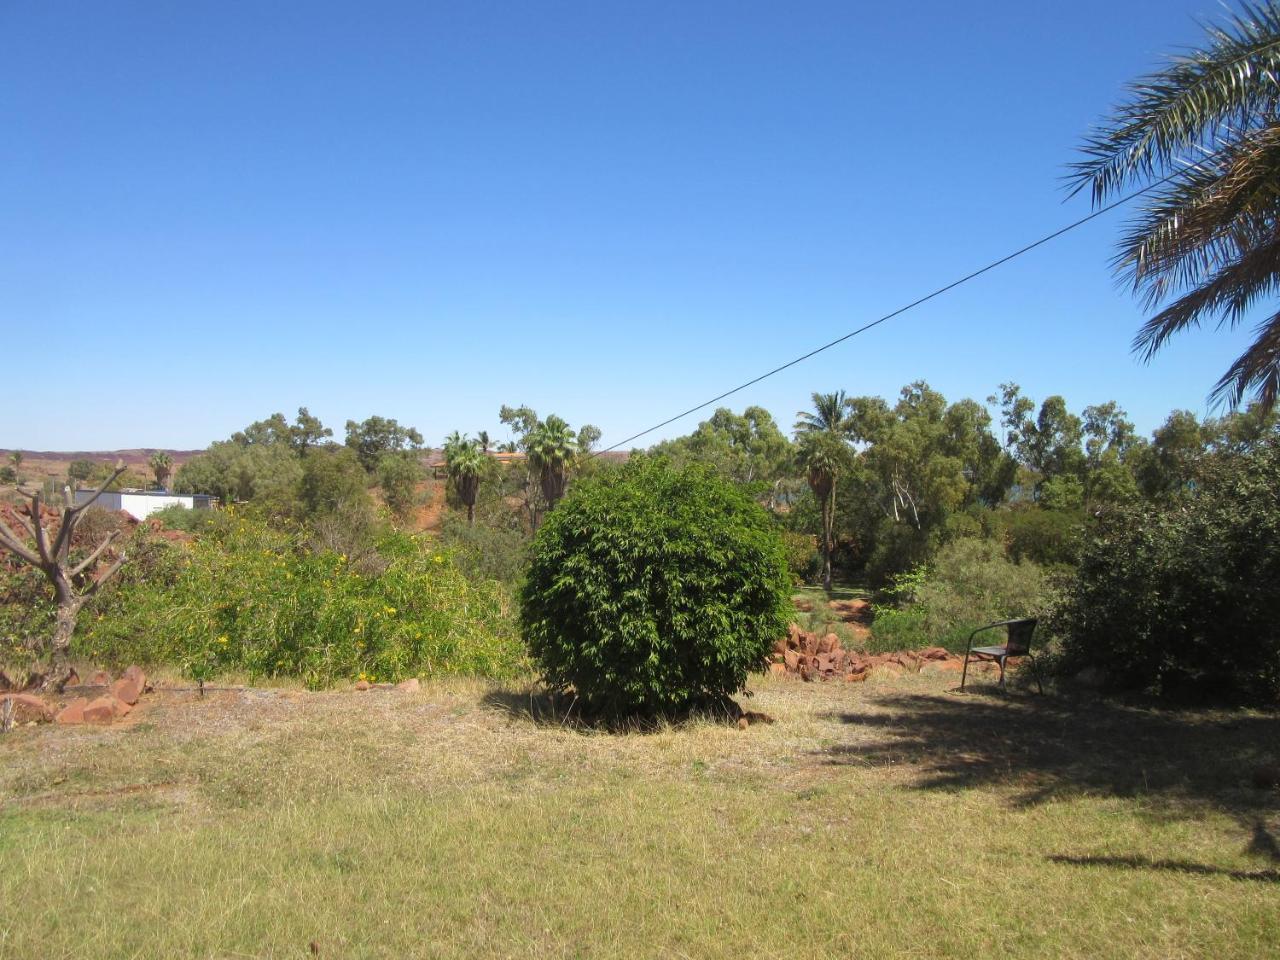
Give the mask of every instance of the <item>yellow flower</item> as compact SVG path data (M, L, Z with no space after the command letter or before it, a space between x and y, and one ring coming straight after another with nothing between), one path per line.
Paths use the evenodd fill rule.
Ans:
M339 563L343 563L347 562L347 555L344 553L339 556Z
M227 644L229 639L226 635L222 635L217 638L219 643L223 644Z
M443 555L437 555L433 557L434 562L438 564L443 562Z
M388 606L383 609L389 615L394 615L397 611L395 607Z

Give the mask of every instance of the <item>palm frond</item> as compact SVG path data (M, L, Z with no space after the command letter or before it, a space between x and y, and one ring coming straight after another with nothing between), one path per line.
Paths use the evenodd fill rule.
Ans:
M1107 125L1086 139L1083 149L1087 159L1071 165L1072 194L1089 185L1097 205L1132 181L1164 175L1181 155L1211 155L1221 143L1234 140L1234 132L1251 127L1259 117L1275 117L1280 99L1280 6L1272 0L1259 4L1246 3L1225 28L1207 27L1210 43L1203 49L1172 58L1169 66L1132 84L1130 99L1116 107Z

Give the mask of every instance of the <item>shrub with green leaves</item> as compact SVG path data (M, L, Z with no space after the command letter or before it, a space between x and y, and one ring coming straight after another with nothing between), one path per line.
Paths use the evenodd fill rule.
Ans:
M1116 510L1103 518L1083 549L1078 569L1054 615L1054 625L1062 639L1062 669L1071 673L1092 665L1106 670L1112 686L1180 699L1235 699L1275 704L1280 697L1280 589L1280 441L1272 437L1251 451L1222 453L1202 462L1198 486L1172 507L1147 506Z
M166 574L126 579L104 596L75 639L75 653L94 662L181 664L191 676L241 671L253 677L299 677L313 687L358 677L392 680L419 674L503 675L518 667L522 655L500 591L493 585L468 581L449 555L426 538L391 532L377 544L382 562L377 573L363 573L342 553L311 549L301 530L283 531L241 515L228 513L191 547L171 547Z
M999 541L963 538L941 547L931 563L894 578L892 586L884 592L889 602L875 605L870 652L917 648L935 645L962 652L972 630L987 623L1010 618L1042 615L1051 602L1052 588L1041 567L1027 559L1018 564L1007 557Z
M698 708L719 709L744 686L749 671L764 669L773 641L785 633L789 608L790 581L784 548L772 521L759 505L704 465L675 468L664 459L637 457L624 466L580 481L549 515L534 540L530 568L520 593L523 635L549 684L575 693L586 712L609 717L675 714Z

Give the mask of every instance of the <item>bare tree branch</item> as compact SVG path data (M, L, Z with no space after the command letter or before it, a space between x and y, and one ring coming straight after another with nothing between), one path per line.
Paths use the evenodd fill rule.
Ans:
M26 546L23 541L0 519L0 544L32 566L40 567L41 563L40 557Z
M91 584L84 592L85 597L92 596L119 571L126 561L126 556L123 552L115 563L107 569L105 573Z
M120 531L111 531L97 548L82 562L70 571L70 577L75 578L91 568L101 554L115 539Z
M55 562L55 554L50 553L49 546L43 525L40 520L41 512L41 492L36 492L31 499L31 514L34 525L34 532L37 549L44 563L51 564Z
M65 557L69 551L72 532L81 512L96 501L99 496L126 470L125 464L118 458L114 471L83 504L68 507L64 510L62 521L54 547L54 557Z

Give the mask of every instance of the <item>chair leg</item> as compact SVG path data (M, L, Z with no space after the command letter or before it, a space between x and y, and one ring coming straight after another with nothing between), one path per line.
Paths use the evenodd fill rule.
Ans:
M999 687L1003 690L1005 689L1005 668L1006 658L1001 656L998 660L1000 671Z
M960 688L962 692L965 688L965 684L967 676L967 668L969 661L969 653L966 651L962 674L962 680Z

